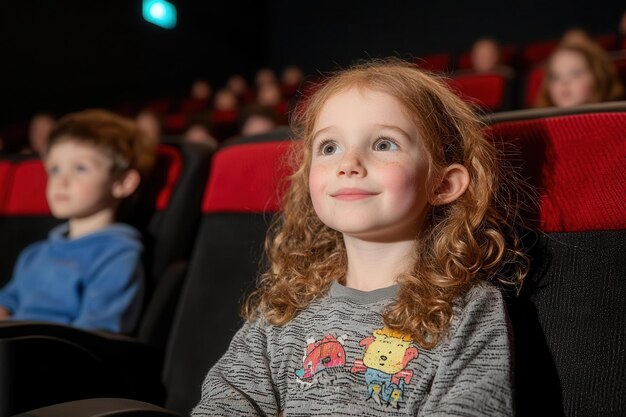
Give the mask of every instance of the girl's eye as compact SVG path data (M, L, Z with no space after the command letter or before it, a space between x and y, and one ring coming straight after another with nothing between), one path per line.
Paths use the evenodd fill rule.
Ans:
M80 173L85 172L88 170L86 165L80 164L75 167L76 171Z
M331 141L324 141L320 146L320 154L323 155L332 155L336 153L341 149L339 147L335 142Z
M56 175L60 172L59 167L55 166L52 166L47 168L47 174L50 175Z
M398 146L393 140L385 138L381 138L376 141L374 145L374 150L377 151L393 151L398 150Z

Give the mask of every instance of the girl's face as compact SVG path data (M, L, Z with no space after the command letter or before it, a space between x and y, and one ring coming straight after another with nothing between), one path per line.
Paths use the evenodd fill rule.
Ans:
M595 88L595 81L592 73L585 59L580 53L565 50L556 53L553 57L550 62L548 74L548 89L550 97L555 106L560 107L567 107L579 105L592 102Z
M414 239L422 223L428 201L426 184L429 170L429 157L414 122L408 116L398 101L390 95L377 91L351 89L332 96L323 106L313 129L311 168L309 179L310 194L315 211L324 224L346 235L366 240L386 242Z

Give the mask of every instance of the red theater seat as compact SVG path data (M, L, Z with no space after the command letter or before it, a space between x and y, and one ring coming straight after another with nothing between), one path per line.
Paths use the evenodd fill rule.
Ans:
M51 215L46 198L46 189L47 175L42 162L38 159L31 159L19 163L13 164L12 171L12 178L11 185L4 206L4 216L17 216L21 215L30 216L36 216L38 215L47 216Z
M626 88L626 52L623 52L613 57L612 56L612 61L617 71L623 86ZM623 98L626 98L626 93L625 93Z
M625 228L626 188L626 165L624 161L626 149L626 113L601 113L597 114L583 114L534 120L497 123L491 130L494 136L511 138L524 152L524 176L532 180L536 189L540 192L540 215L538 219L541 230L545 232L573 232L597 230L617 230Z
M239 115L238 111L234 110L227 111L223 110L216 110L211 115L211 121L213 126L212 131L215 138L219 141L225 140L237 134L238 132L238 128L237 123Z
M526 66L531 66L540 63L547 58L558 45L558 40L552 40L548 41L539 41L530 43L521 49L521 56L522 64Z
M180 102L178 111L183 114L188 114L209 108L207 100L202 100L189 97L182 100Z
M4 209L6 200L9 192L9 188L11 181L12 173L12 165L10 161L0 160L0 216L4 215Z
M165 117L164 128L164 132L168 134L178 134L182 133L186 129L188 122L188 116L185 114L170 114Z
M215 155L212 166L212 172L229 172L231 168L237 166L237 175L210 175L202 206L203 213L254 212L275 212L279 210L279 202L280 192L276 187L289 171L285 164L279 162L290 146L290 142L251 143L227 147Z
M415 59L415 63L420 67L429 71L444 72L449 69L451 64L452 58L450 53L437 53L439 54L434 54L422 56Z
M508 106L507 99L510 94L510 80L502 74L494 73L476 74L456 76L449 80L450 87L461 95L465 100L486 110L495 111L506 110Z
M517 416L549 415L588 415L621 416L626 414L625 380L626 360L626 306L624 302L626 291L624 252L626 245L626 168L626 102L598 104L571 110L548 109L542 118L537 110L527 111L529 120L497 121L491 128L491 136L507 145L511 163L519 168L523 177L529 179L538 196L538 213L526 200L521 202L525 218L536 226L537 232L524 235L531 261L531 272L526 278L520 295L511 299L510 314L515 334L516 360ZM515 112L494 116L501 119ZM574 111L582 114L565 114Z
M616 36L615 34L607 33L608 34L603 34L597 35L593 37L593 40L604 49L608 51L616 49Z
M63 222L52 217L46 199L45 193L47 177L44 167L40 159L31 158L23 159L12 160L4 160L0 162L0 185L5 191L0 190L2 202L0 209L0 286L4 285L11 277L14 264L20 252L28 245L34 242L45 238L51 228Z
M171 99L167 97L162 97L158 98L155 98L147 101L144 105L144 107L149 109L154 112L160 114L168 114L171 109Z
M535 106L536 101L538 97L540 88L543 81L545 70L543 66L536 66L529 72L526 78L525 89L524 101L526 108L531 108Z

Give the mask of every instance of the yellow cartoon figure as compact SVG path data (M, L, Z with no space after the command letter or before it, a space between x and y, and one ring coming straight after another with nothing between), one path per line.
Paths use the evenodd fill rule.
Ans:
M373 332L373 336L365 337L359 344L365 347L365 352L362 360L356 360L350 371L354 373L364 372L368 391L368 399L372 398L378 404L388 404L398 409L401 400L405 385L410 383L413 371L405 369L407 364L418 356L418 348L411 346L412 342L410 337L394 330L384 327Z

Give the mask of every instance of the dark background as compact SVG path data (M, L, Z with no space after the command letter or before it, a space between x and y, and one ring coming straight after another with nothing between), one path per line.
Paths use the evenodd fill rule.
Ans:
M176 96L184 94L195 77L205 77L218 88L230 73L239 72L251 80L257 68L268 66L278 71L290 64L297 64L307 73L330 70L362 58L392 55L407 58L443 51L464 52L475 38L485 35L494 36L503 43L523 44L531 41L557 38L564 29L581 24L593 34L615 32L625 6L617 0L576 1L566 0L540 1L389 1L321 0L310 2L279 0L242 1L171 0L178 8L178 25L173 31L164 30L144 21L141 16L141 0L0 0L0 126L26 120L36 111L51 111L59 114L87 107L109 105L167 95Z

